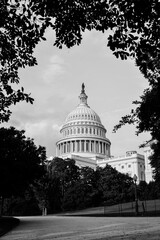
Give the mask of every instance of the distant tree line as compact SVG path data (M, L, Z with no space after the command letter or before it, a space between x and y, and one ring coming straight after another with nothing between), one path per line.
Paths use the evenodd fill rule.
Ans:
M48 213L54 213L64 211L68 211L106 205L109 205L134 201L135 194L133 179L126 175L119 172L115 169L108 165L103 168L98 167L94 170L88 167L83 167L79 168L72 159L68 159L64 160L60 158L55 158L50 162L46 163L46 155L45 148L41 146L37 147L34 143L33 139L26 138L23 131L16 130L16 129L12 127L10 128L1 128L0 131L0 213L7 215L37 215L42 214L43 209L47 209ZM148 184L145 182L141 182L138 187L138 197L140 200L160 198L158 186L155 181Z

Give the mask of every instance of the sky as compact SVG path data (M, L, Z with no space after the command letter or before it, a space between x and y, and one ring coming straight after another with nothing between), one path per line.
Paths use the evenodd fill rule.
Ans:
M139 149L139 145L151 138L147 132L136 136L135 132L136 130L135 126L127 125L123 127L115 133L113 133L113 127L118 123L122 116L130 113L130 110L135 106L131 103L142 95L144 89L148 87L147 81L142 75L139 70L135 65L134 61L130 59L126 61L122 60L116 58L107 46L107 35L93 31L84 33L81 45L69 49L65 47L61 49L54 47L53 44L55 39L54 32L48 29L46 33L47 40L38 44L34 53L38 61L38 65L33 67L28 67L19 71L20 81L19 87L23 86L26 92L30 93L35 100L33 105L23 102L11 108L13 112L9 122L2 126L13 126L20 130L24 129L26 136L34 139L36 146L40 145L46 147L47 157L55 156L55 144L61 137L59 131L67 116L79 103L79 97L82 83L85 83L85 90L88 97L88 104L100 117L102 123L107 130L106 136L111 142L111 152L112 156L118 156L125 155L126 151L134 150L142 154L144 149Z

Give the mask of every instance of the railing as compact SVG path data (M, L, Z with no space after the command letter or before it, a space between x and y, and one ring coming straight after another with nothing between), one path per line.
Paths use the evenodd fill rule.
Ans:
M137 215L136 209L135 202L129 202L127 203L120 203L115 205L109 206L104 206L104 214L107 215L117 215L121 216L130 215ZM138 199L138 215L140 216L144 216L148 215L152 216L160 215L160 199L154 199L156 200L139 201Z

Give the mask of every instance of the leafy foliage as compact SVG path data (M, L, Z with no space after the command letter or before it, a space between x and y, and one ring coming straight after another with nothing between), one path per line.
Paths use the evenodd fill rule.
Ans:
M25 137L23 130L19 131L12 127L8 128L1 128L0 131L0 195L4 198L12 196L19 196L23 194L27 188L34 180L38 178L42 175L44 170L43 163L46 157L45 148L40 146L38 147L34 144L33 140Z
M48 165L48 174L47 181L41 181L40 187L41 191L37 190L39 192L37 196L43 205L44 202L43 197L47 204L45 205L50 213L61 211L81 209L88 207L101 206L105 201L107 204L114 203L118 203L123 200L124 201L130 201L132 198L132 188L133 182L131 178L126 175L121 174L111 167L107 165L104 169L99 168L95 171L88 167L78 168L80 167L76 166L74 161L70 159L65 160L58 158L54 158L52 162Z
M107 204L113 204L115 203L131 201L133 197L133 190L132 192L133 180L127 175L125 175L119 172L115 169L108 165L106 165L106 167L102 169L103 168L97 168L97 171L99 176L98 185L101 190L103 193L103 202L105 202Z
M1 52L0 56L1 66L0 73L1 77L0 82L1 82L0 93L1 97L0 116L1 121L6 121L9 119L11 112L9 108L11 105L24 100L33 103L33 99L30 95L25 93L23 88L17 90L13 89L13 83L19 83L18 70L20 67L33 66L38 63L33 55L33 51L35 47L41 40L45 40L44 34L46 28L50 26L55 32L56 38L54 45L61 48L65 45L69 48L77 44L78 45L81 43L84 31L94 29L97 31L104 32L110 29L110 34L107 40L107 44L117 58L126 59L129 57L135 58L137 65L146 78L151 82L155 82L155 78L159 72L159 64L160 46L159 33L160 35L159 22L160 4L158 0L140 0L125 1L111 0L106 1L88 0L86 1L82 0L66 1L58 0L52 1L24 0L18 1L6 0L2 0L0 4L0 13L1 17L0 30L0 46Z

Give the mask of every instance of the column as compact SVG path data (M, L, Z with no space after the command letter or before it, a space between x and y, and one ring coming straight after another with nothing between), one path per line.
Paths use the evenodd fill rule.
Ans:
M104 143L102 141L102 154L104 154Z
M75 152L75 141L73 141L73 152Z
M75 141L75 151L76 153L78 148L77 147L77 141Z
M104 143L104 153L106 156L106 143Z
M84 140L82 140L81 143L81 152L84 152Z
M89 152L92 152L92 142L93 141L89 140Z
M96 153L96 141L94 141L94 153Z
M68 151L70 154L70 140L68 143Z
M80 149L79 148L79 140L77 140L77 151L78 153Z
M63 154L63 143L61 143L61 154Z
M86 152L86 140L84 140L84 152Z
M64 153L66 153L66 142L64 142Z
M98 153L100 153L100 142L98 140Z
M81 153L81 140L79 140L79 150Z

